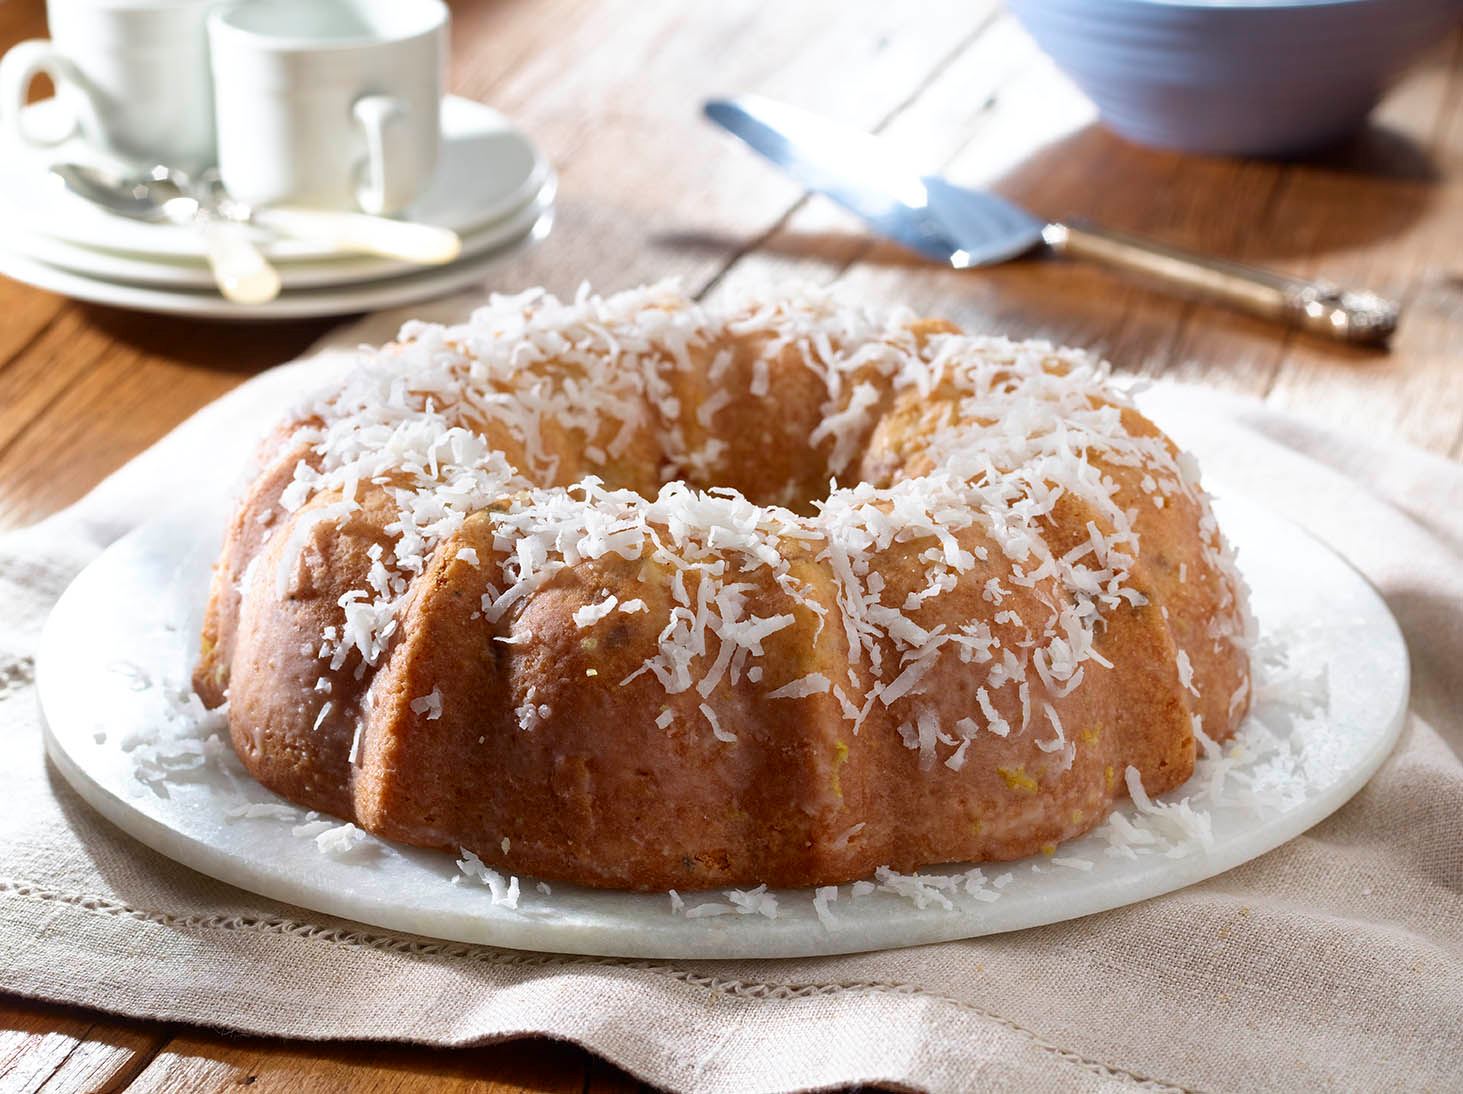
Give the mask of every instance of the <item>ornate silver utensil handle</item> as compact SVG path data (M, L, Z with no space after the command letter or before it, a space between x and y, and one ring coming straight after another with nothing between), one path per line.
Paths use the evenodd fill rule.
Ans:
M1234 262L1197 255L1147 240L1076 221L1048 224L1042 233L1045 243L1054 253L1069 257L1087 259L1124 272L1140 275L1157 286L1351 343L1383 346L1397 328L1399 305L1367 290L1348 290L1327 282L1296 278Z

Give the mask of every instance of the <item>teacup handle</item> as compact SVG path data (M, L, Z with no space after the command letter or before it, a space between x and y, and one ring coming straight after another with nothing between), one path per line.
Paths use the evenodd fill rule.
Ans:
M408 202L410 196L403 185L407 158L412 155L409 130L405 123L408 108L399 99L384 95L370 95L357 100L353 107L353 117L362 127L366 139L367 156L362 168L363 178L358 181L356 192L359 207L368 214L384 216L397 212Z
M96 108L91 91L81 73L47 39L32 39L15 44L0 60L0 121L12 140L42 147L59 144L74 134L78 125L86 132L96 132ZM58 94L72 109L72 122L63 132L43 137L27 131L20 116L31 84L38 75L50 76Z

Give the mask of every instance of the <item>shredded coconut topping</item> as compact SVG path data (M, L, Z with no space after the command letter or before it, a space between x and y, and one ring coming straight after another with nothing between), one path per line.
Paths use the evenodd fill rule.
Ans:
M489 889L491 904L511 909L517 909L520 892L520 883L516 876L505 877L500 873L485 864L477 854L462 848L460 859L456 862L462 877L453 880L469 879L476 880Z
M409 706L413 713L419 714L426 714L428 720L436 720L440 718L442 711L442 696L439 688L435 686L429 694L412 700Z
M539 290L494 298L460 326L408 323L395 344L368 353L340 388L300 408L298 436L313 446L279 503L292 517L274 585L281 597L307 579L317 530L359 519L369 493L383 494L392 515L363 585L340 597L340 616L323 634L319 653L332 671L378 665L392 643L412 581L446 556L482 572L476 617L509 658L526 642L518 619L561 574L584 566L636 564L646 595L622 600L604 588L568 611L587 643L610 615L656 641L637 668L610 686L656 687L646 703L663 729L670 709L655 700L687 693L713 738L733 743L731 687L753 685L766 697L793 701L828 694L855 734L879 709L926 770L964 771L996 739L1040 729L1055 773L1072 766L1082 726L1063 726L1057 707L1095 666L1112 667L1098 647L1109 615L1148 603L1136 574L1138 507L1119 479L1129 474L1137 494L1177 496L1198 507L1205 573L1183 564L1189 585L1235 571L1189 460L1155 432L1129 428L1129 400L1108 382L1106 367L1077 352L923 326L908 310L882 315L840 305L816 288L746 299L715 315L664 283L603 298L584 290L566 302ZM776 417L787 370L810 372L824 398L806 442L831 482L826 497L798 498L789 486L757 500L713 482L726 471L730 441L714 431L734 411ZM812 645L838 634L850 660L847 679L762 671L771 650ZM1243 599L1222 583L1208 638L1241 645L1248 635ZM929 702L932 674L953 660L970 681L968 710ZM526 733L552 712L530 690L514 713ZM888 416L917 411L923 416L903 441L882 437ZM440 716L439 694L412 700L413 711ZM1179 654L1182 684L1197 695L1194 666ZM633 472L658 460L653 482ZM830 580L809 582L810 567Z
M572 617L577 627L586 628L603 619L613 612L618 603L618 598L611 594L607 594L604 600L596 604L587 605L576 610L572 613Z

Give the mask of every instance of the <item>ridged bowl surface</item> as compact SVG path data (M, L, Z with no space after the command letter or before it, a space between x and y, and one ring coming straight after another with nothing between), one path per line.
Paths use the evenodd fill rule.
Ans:
M1142 144L1210 154L1277 156L1307 151L1339 140L1360 126L1391 82L1426 49L1463 20L1462 0L1061 0L1008 0L1008 6L1038 44L1096 105L1104 123L1120 134Z

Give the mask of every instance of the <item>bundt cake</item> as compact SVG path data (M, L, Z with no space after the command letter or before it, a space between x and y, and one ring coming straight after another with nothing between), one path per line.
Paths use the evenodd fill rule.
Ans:
M582 291L570 302L539 291L495 298L458 327L413 323L275 432L231 523L214 578L194 686L210 707L226 702L233 745L249 771L286 798L412 845L473 852L497 869L595 886L648 890L829 884L928 864L1020 858L1092 829L1124 794L1129 764L1154 794L1190 777L1198 740L1229 738L1248 707L1250 624L1242 587L1191 460L1139 413L1090 358L1044 344L966 335L944 322L844 307L811 288L709 310L665 283L604 298Z

